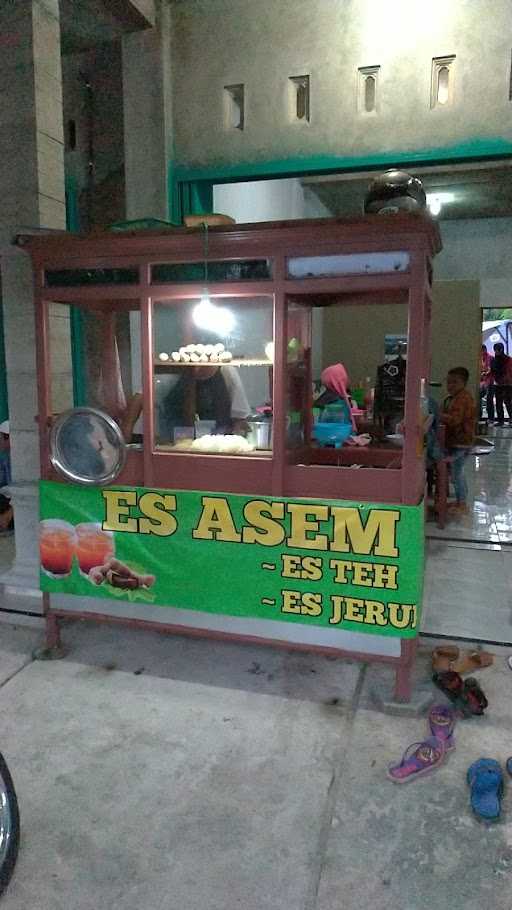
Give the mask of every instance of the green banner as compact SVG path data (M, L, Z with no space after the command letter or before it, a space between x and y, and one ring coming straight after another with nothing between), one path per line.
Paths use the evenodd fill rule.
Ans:
M237 616L279 620L375 634L412 638L419 630L424 563L424 507L302 499L286 499L188 491L151 490L140 488L91 488L44 481L40 485L40 528L41 588L44 592L129 600L135 602Z

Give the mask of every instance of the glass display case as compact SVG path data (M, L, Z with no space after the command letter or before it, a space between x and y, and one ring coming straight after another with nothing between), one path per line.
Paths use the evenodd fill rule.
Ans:
M124 427L130 450L125 476L141 483L187 488L228 489L293 496L302 494L413 503L422 499L424 409L421 390L428 377L431 261L440 244L437 229L429 218L411 215L254 226L226 226L210 229L206 287L203 238L200 231L173 229L157 233L145 231L79 239L72 236L22 238L36 263L42 366L41 406L48 421L65 406L90 404L102 407ZM341 364L345 370L344 395L322 383L323 371ZM402 349L392 359L386 346L390 337L402 339ZM52 471L42 439L43 474ZM72 325L73 343L62 341Z

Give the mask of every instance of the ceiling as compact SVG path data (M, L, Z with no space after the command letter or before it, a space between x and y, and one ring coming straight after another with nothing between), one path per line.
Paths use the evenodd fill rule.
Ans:
M151 23L143 13L144 5L130 0L78 0L59 0L61 29L62 54L68 54L86 51L99 44L114 41L131 32L143 28L148 27Z
M445 165L429 168L407 168L408 172L421 178L427 194L441 195L442 208L438 218L444 220L507 216L512 215L512 163L502 161L484 164ZM363 202L368 185L373 175L370 171L350 174L341 174L302 178L302 184L313 191L334 216L346 216L361 214Z

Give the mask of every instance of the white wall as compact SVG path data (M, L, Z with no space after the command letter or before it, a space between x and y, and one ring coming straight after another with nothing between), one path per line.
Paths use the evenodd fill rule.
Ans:
M512 306L512 218L460 220L442 222L441 227L443 250L435 260L434 271L436 280L463 280L471 279L480 281L480 297L479 306L484 307L503 307Z
M298 178L283 179L214 185L214 211L232 216L237 223L242 223L322 217L330 217L331 213L309 189L302 186Z

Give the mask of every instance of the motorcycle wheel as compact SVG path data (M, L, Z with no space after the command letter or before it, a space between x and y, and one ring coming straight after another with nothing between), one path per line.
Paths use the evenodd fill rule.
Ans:
M0 894L4 891L10 880L14 869L18 853L20 833L20 823L18 803L12 779L6 763L0 752Z

